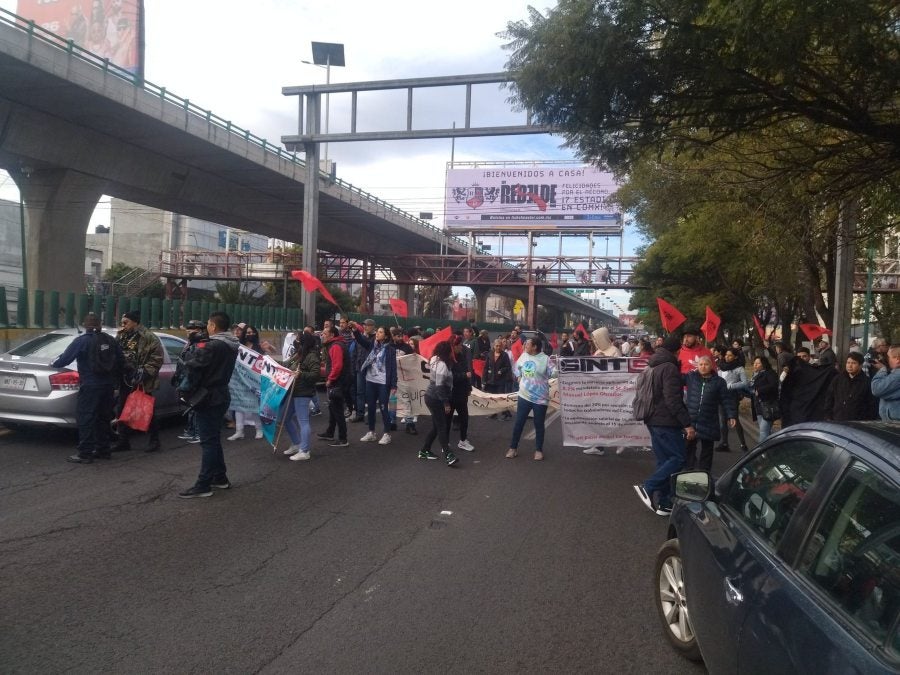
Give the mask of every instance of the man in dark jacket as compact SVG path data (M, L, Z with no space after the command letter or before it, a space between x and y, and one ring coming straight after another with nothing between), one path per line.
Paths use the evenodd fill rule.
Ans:
M114 387L125 365L123 352L114 338L102 332L98 317L90 312L84 319L85 332L74 339L65 351L49 365L55 368L63 368L76 359L79 378L76 411L79 440L76 454L69 457L68 461L75 463L92 463L95 458L110 459L110 427L114 403ZM103 349L112 350L111 369L106 371L98 365L98 352Z
M215 312L210 315L207 325L208 340L198 342L195 350L185 365L187 381L195 384L195 389L185 393L185 399L195 411L195 423L199 434L202 451L201 467L195 485L177 495L182 498L210 497L213 489L227 489L231 487L227 472L221 440L222 421L230 403L230 397L228 385L234 370L240 342L228 331L232 321L225 312Z
M849 352L845 367L845 371L835 376L831 381L826 393L825 412L826 419L837 421L869 420L877 418L877 401L871 391L870 380L862 371L864 356L855 352Z
M647 362L651 372L653 399L649 416L645 419L651 438L652 449L656 457L656 471L641 485L635 485L634 489L643 503L658 515L669 515L672 507L670 483L671 476L682 468L685 460L685 440L692 441L697 436L682 395L682 379L679 362L675 355L681 345L676 337L669 337L654 353Z

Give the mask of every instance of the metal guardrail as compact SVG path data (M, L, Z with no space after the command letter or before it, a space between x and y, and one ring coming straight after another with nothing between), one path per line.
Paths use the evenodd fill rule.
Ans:
M38 39L90 64L170 103L197 117L255 145L283 160L288 161L300 167L305 167L305 162L297 157L297 152L289 152L280 146L254 134L213 113L169 91L164 87L152 83L111 62L108 58L100 56L38 25L32 20L26 19L0 7L0 22L26 32L30 38ZM468 242L462 238L448 235L441 229L349 183L320 170L320 178L358 195L375 206L407 219L418 226L435 233L462 246L469 246Z

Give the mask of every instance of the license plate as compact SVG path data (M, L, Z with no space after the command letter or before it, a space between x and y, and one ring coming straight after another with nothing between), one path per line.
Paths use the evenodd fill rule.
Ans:
M24 390L27 382L27 377L23 376L7 375L0 375L0 388L18 390Z

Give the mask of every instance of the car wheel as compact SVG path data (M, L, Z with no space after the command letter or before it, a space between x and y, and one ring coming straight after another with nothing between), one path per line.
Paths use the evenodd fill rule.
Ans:
M673 538L666 542L659 551L656 558L654 592L657 610L669 642L686 658L697 661L702 659L690 619L679 540Z

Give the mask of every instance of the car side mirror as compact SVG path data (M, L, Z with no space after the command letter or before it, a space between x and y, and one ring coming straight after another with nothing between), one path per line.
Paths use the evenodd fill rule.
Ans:
M694 502L699 502L706 501L711 496L711 481L709 473L702 471L687 471L673 475L674 494L677 499Z

